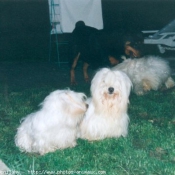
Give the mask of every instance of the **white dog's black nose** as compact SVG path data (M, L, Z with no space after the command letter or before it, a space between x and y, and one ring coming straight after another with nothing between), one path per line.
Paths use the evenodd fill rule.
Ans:
M108 90L109 94L112 94L114 92L114 88L113 87L109 87Z
M87 110L89 106L87 103L86 106Z

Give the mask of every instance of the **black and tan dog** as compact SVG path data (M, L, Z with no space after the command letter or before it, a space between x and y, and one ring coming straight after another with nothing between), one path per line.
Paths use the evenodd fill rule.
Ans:
M74 31L72 33L71 44L72 58L70 61L70 81L72 85L76 84L75 71L75 69L79 60L81 60L83 63L83 73L84 79L87 83L89 81L88 70L89 66L91 66L93 68L97 68L101 66L102 61L102 57L101 48L98 36L99 36L100 31L90 26L86 26L84 22L82 21L78 21L76 24Z

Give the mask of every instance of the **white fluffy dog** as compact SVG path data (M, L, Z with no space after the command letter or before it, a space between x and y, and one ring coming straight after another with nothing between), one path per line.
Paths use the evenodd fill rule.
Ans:
M130 80L126 74L120 71L112 71L107 68L103 68L97 72L92 80L91 85L91 93L92 97L89 102L89 106L84 118L80 126L80 137L84 139L91 140L98 140L103 139L109 137L113 137L117 138L121 136L126 136L128 131L128 127L129 119L127 112L127 106L129 102L128 98L130 93L130 91L132 84Z
M137 59L138 58L132 59L127 59L123 62L114 67L113 66L113 70L120 70L124 72L128 75L131 80L133 84L133 91L138 95L142 95L151 90L157 90L161 88L164 85L168 88L175 86L175 82L174 81L171 77L171 70L167 61L157 56L146 56L148 57L144 57Z
M43 102L40 110L34 113L28 115L23 121L19 128L15 137L15 144L19 147L21 151L36 153L38 153L42 155L51 152L55 151L57 149L63 149L69 147L75 147L76 143L78 125L81 121L83 116L87 109L87 106L85 102L85 98L86 98L85 94L72 91L68 89L69 90L57 90L48 95Z

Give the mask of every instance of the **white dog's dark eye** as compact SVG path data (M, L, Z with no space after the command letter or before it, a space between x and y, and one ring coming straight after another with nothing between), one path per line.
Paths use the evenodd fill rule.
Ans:
M83 96L82 99L84 101L88 98L85 96Z

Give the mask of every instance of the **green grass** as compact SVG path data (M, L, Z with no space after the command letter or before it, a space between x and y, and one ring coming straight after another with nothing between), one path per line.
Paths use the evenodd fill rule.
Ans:
M17 92L11 92L7 94L0 94L0 158L6 163L9 168L18 174L32 174L32 169L34 174L67 174L85 174L90 174L129 175L171 175L175 174L175 106L175 91L174 89L162 92L151 92L144 96L138 96L131 94L130 99L130 103L128 111L130 117L129 132L128 136L125 138L122 137L118 139L113 138L95 142L90 142L79 139L78 144L75 148L55 151L42 156L25 153L21 153L14 143L14 137L21 118L30 113L38 109L38 105L53 89L49 87L47 88L33 89ZM73 88L74 90L89 93L89 87L86 85Z

